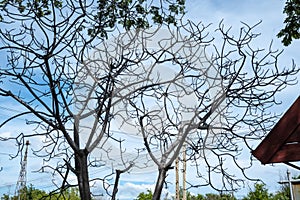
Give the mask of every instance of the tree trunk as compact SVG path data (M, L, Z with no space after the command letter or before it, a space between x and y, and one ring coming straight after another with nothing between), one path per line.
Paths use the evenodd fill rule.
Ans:
M115 200L116 199L116 195L118 191L118 187L120 176L120 174L123 172L120 170L116 170L116 177L114 187L113 189L112 200Z
M153 200L159 200L160 198L163 187L168 169L169 168L161 168L160 167L159 172L155 188L154 193L152 199Z
M116 195L118 191L118 187L120 176L121 174L128 171L133 165L133 163L129 163L131 164L126 168L123 170L116 170L116 177L114 187L113 189L112 200L115 200L116 199Z
M78 185L80 194L80 198L83 200L91 200L91 196L90 189L89 181L87 157L88 153L84 150L81 150L75 154L75 164L77 175Z

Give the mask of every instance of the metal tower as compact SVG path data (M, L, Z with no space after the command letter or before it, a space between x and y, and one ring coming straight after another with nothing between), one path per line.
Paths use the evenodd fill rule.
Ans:
M186 200L187 198L186 181L186 168L187 170L186 161L187 163L186 156L186 145L184 142L182 149L182 160L183 164L182 175L182 200ZM179 177L179 157L177 157L175 161L175 189L175 200L180 200L180 194Z
M22 191L26 186L26 182L27 166L27 162L28 146L30 145L29 141L26 141L26 145L25 152L23 159L22 161L21 159L21 168L18 180L16 185L15 194L18 198L18 200L21 200L26 199L26 193L22 192Z

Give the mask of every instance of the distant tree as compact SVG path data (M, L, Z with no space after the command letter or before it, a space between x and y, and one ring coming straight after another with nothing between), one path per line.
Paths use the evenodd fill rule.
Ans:
M191 195L190 200L205 200L205 198L202 194L198 194L196 196L192 196Z
M231 195L227 194L215 194L209 193L205 195L200 194L194 195L187 191L186 200L236 200L236 198ZM136 200L152 200L153 195L151 191L149 190L147 190L147 193L142 192L142 193L139 194ZM180 190L180 195L179 199L182 199L182 193L183 191L181 187ZM176 198L174 197L173 197L173 200Z
M22 192L26 193L26 199L30 200L41 199L45 198L49 195L46 192L35 188L31 185L30 186L24 189L25 190L21 192L22 194Z
M186 199L189 200L205 200L204 196L200 194L194 195L192 194L188 191L186 191ZM179 195L179 199L182 199L183 197L183 190L184 189L180 188ZM173 200L176 198L174 196Z
M277 36L282 38L282 43L286 46L290 45L292 41L292 40L300 38L300 1L298 0L287 0L285 4L284 11L283 11L287 16L284 22L285 23L285 27L281 30L280 31Z
M291 198L290 194L290 190L289 187L282 187L282 189L276 192L272 198L272 200L290 200Z
M139 194L135 200L152 200L153 195L151 190L147 190L147 192L145 193L143 192Z
M275 193L273 198L271 199L274 200L290 200L291 198L290 189L289 184L285 183L287 184L282 184L279 190ZM298 177L294 177L291 179L298 179L299 177L299 176ZM286 175L284 179L287 180L288 178Z
M255 183L254 190L249 192L246 197L243 198L243 200L270 200L272 197L272 195L268 193L268 189L267 189L265 184L261 184L257 183L256 185Z
M204 199L207 200L236 200L236 198L231 195L227 194L216 194L208 193L210 194L206 194Z
M31 184L29 187L25 187L20 193L23 198L20 199L25 200L42 200L40 199L47 200L80 200L79 192L77 188L70 188L65 190L60 193L48 193L42 190L34 188ZM3 195L3 197L1 197L1 200L18 200L19 198L18 196L14 196L10 197L9 195Z
M10 199L9 195L5 194L1 197L1 200L10 200Z

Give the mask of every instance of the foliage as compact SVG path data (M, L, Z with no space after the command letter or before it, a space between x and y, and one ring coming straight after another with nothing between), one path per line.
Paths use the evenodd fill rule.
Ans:
M47 200L80 200L78 188L70 188L60 193L48 193L42 190L34 188L31 184L29 187L23 189L20 193L21 199L24 200L42 200L40 199ZM1 196L1 200L18 200L18 196L14 196L10 197L10 196L5 194L2 198Z
M219 194L221 195L215 194L209 193L208 195L207 193L204 199L207 200L236 200L236 198L229 194Z
M215 194L209 193L204 196L205 195L200 194L194 195L187 191L186 198L188 200L236 200L236 198L231 195L227 194ZM136 200L152 200L152 196L153 196L151 191L149 190L147 190L147 193L142 192L142 193L139 194ZM179 199L182 199L182 193L183 191L181 187L180 190L180 195ZM174 197L173 197L173 200L176 198Z
M291 199L290 188L288 184L283 184L280 189L280 190L277 191L274 195L272 199L273 200L289 200Z
M1 200L10 200L10 199L9 195L5 194L1 197Z
M81 31L87 28L87 33L91 36L96 36L107 37L107 32L115 28L118 24L122 25L125 29L136 28L148 28L152 23L159 24L165 23L168 24L176 24L177 18L185 13L185 0L176 0L168 1L164 0L157 4L147 0L140 0L136 1L130 0L98 0L97 3L92 3L84 1L78 1L83 15L89 14L88 18L94 20L82 25L77 29ZM31 16L43 20L47 19L50 15L55 15L56 9L65 9L65 7L75 6L75 4L68 1L60 0L35 0L31 1L19 0L1 0L0 5L0 21L4 20L7 16L3 11L14 8L15 11L19 11L14 15L25 16ZM88 8L92 5L95 12L91 13L88 13ZM90 22L94 26L87 27ZM70 12L75 12L75 9Z
M246 197L243 198L243 200L289 200L290 198L290 193L289 188L288 186L284 186L278 191L274 194L268 192L268 189L267 189L265 184L261 184L257 183L254 187L254 190L249 192ZM187 200L236 200L236 198L229 194L220 194L208 193L204 195L200 194L194 195L187 191ZM152 200L152 192L148 189L147 193L141 192L138 196L136 200ZM182 187L180 190L180 199L182 199ZM173 200L176 198L174 197L173 196Z
M289 200L290 198L290 196L289 187L285 186L282 187L281 190L278 191L274 194L268 192L268 189L267 189L265 184L260 184L256 183L255 186L254 191L250 191L247 195L247 196L242 199L245 200L283 200Z
M289 187L284 187L284 189L280 191L279 191L270 199L275 200L288 200L292 199L290 197L290 192Z
M200 194L196 195L196 196L192 194L188 191L186 191L186 199L189 200L205 200L204 196ZM183 190L180 186L179 197L179 199L182 199L183 197ZM175 200L175 197L174 198Z
M245 200L258 200L256 199L265 200L269 200L270 198L270 193L269 195L268 190L264 184L255 184L255 186L254 191L250 191L246 197L242 199Z
M277 36L280 37L282 37L282 43L286 46L290 45L293 39L299 39L300 37L300 1L298 0L287 0L283 11L287 16L284 22L285 23L285 27L281 30L280 31Z
M152 195L153 197L152 191L148 189L146 193L143 192L138 195L136 199L137 200L152 200Z

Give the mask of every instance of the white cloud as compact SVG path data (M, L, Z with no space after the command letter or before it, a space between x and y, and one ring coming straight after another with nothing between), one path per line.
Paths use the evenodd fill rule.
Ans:
M8 138L12 135L11 132L7 131L5 132L1 132L0 134L0 138Z
M127 199L133 199L133 198L138 196L139 194L143 192L145 193L148 191L146 190L151 190L153 193L155 186L155 184L138 184L127 182L126 183L122 185L119 187L120 191L118 194L118 199L126 200ZM172 194L168 189L164 188L162 192L162 197L169 197L169 199L172 195Z
M240 21L246 22L252 25L260 20L263 20L262 24L255 30L262 33L256 45L267 48L269 43L273 38L275 47L280 49L283 48L279 40L276 36L277 33L283 26L284 15L282 13L283 6L285 1L265 1L257 0L245 1L235 0L231 1L211 0L195 1L197 0L191 0L187 2L188 17L196 22L201 21L205 24L214 23L210 29L213 32L221 19L224 19L224 23L229 26L233 26L233 30L238 30L241 25ZM120 186L118 195L119 199L132 199L137 196L140 192L146 192L148 188L153 190L155 181L157 177L156 173L136 173L136 175L133 170L132 174L122 174L121 178L124 182ZM254 178L260 178L266 182L271 191L278 189L277 181L279 181L280 177L285 175L287 167L282 164L277 164L273 166L268 165L264 166L257 161L254 168L247 171ZM7 156L1 155L0 166L4 169L0 173L2 182L0 187L6 184L16 182L18 177L18 172L20 168L19 159L9 160ZM290 66L292 57L296 63L300 63L299 50L299 41L294 41L291 46L287 47L280 58L280 66ZM299 94L299 85L291 87L284 91L280 97L284 104L281 108L282 113L286 110L296 98ZM20 133L20 130L25 131L33 131L24 125L24 120L19 120L11 126L7 126L1 129L0 137L8 137ZM30 158L28 161L28 179L31 180L41 176L31 173L32 169L36 169L39 165L38 161L34 161ZM0 152L8 152L7 151L15 152L15 149L12 149L13 144L7 144L1 143L0 148ZM168 180L173 184L169 184L169 190L174 192L174 172L172 169L169 173ZM40 182L32 182L38 184L47 185L51 184L51 179L40 179ZM194 194L200 193L204 194L207 192L201 188L196 190L192 190ZM189 179L196 181L193 171L189 171ZM2 192L7 193L8 187L1 187L0 197ZM15 105L5 104L6 107L11 107L17 109ZM247 162L248 156L239 162ZM294 171L291 173L297 175L298 172ZM245 190L239 193L247 192L248 188ZM297 78L300 80L300 73Z

